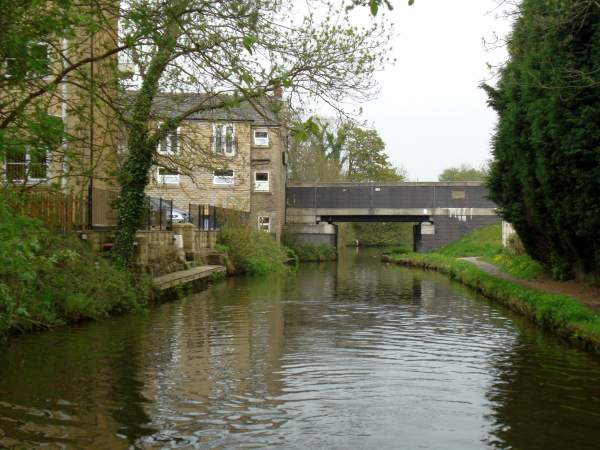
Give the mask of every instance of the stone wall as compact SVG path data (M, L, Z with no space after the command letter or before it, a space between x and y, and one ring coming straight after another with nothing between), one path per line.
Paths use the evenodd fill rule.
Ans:
M156 276L183 269L188 265L194 265L207 264L215 248L219 231L204 231L195 229L192 224L173 224L173 231L162 231L154 230L136 232L136 264L144 271ZM92 231L79 234L81 238L86 241L96 250L100 252L109 250L114 240L114 231Z
M206 204L243 211L250 211L251 176L250 169L251 128L249 123L235 123L235 155L231 156L215 155L212 150L213 123L201 121L188 121L183 123L179 129L179 145L178 154L174 156L158 156L164 161L164 165L172 168L174 164L180 168L179 182L175 184L158 183L157 174L158 167L152 168L151 181L145 192L150 196L159 197L173 200L174 206L187 212L190 203L195 204ZM218 185L213 183L213 170L219 168L234 170L234 185Z
M252 170L251 177L252 185L250 221L252 227L258 227L258 216L266 216L270 218L271 232L277 241L281 240L282 231L285 220L285 197L286 171L283 162L283 153L286 149L285 138L280 127L269 127L269 146L252 146ZM254 183L255 172L269 172L269 191L256 191Z

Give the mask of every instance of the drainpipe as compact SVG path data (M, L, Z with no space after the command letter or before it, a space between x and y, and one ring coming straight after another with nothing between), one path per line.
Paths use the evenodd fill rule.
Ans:
M66 154L68 145L65 137L63 134L62 151L60 172L61 170L61 177L60 182L62 191L66 193L67 187L67 173ZM68 90L66 82L62 81L61 86L62 99L61 104L61 116L63 124L63 130L67 130L67 100ZM62 47L63 55L66 59L68 48L68 42L66 38L62 38Z

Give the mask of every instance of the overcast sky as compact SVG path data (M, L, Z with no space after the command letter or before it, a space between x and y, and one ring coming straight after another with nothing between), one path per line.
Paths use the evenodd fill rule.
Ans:
M496 121L496 115L486 104L486 95L477 85L491 77L486 63L497 63L506 59L505 48L489 52L481 40L492 38L494 31L504 35L510 28L509 21L497 17L496 0L418 0L409 8L406 0L394 0L395 10L387 14L393 20L398 37L394 40L394 55L398 62L377 75L381 88L378 98L364 105L364 119L376 128L386 143L388 153L394 165L406 167L410 181L436 181L439 173L448 167L465 163L478 167L490 158L490 140Z

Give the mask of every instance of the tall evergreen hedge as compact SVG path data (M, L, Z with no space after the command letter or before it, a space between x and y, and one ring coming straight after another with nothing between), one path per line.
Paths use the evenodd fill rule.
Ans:
M509 42L509 62L501 69L498 87L483 86L489 94L489 104L499 113L499 122L493 140L493 159L489 180L490 196L500 207L504 218L513 223L530 255L553 269L556 276L579 274L599 276L600 266L600 3L594 0L522 0Z

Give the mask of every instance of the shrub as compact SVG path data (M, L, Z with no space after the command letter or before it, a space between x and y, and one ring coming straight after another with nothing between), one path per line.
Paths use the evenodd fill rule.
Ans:
M251 275L263 275L267 273L287 271L287 261L290 260L289 250L275 241L271 235L246 226L228 227L221 228L219 235L219 243L226 250L232 264L237 272L242 273L247 273Z
M600 69L600 9L597 2L589 0L551 1L545 0L522 0L517 8L509 47L509 59L500 71L497 87L485 86L489 96L489 104L498 112L499 120L492 140L494 157L488 183L490 199L498 205L504 218L515 227L529 255L551 268L555 277L564 278L575 274L583 278L600 277L600 240L597 235L600 228L600 198L598 194L600 134L600 96L596 75Z
M6 198L2 197L0 201L0 335L12 332L52 326L84 319L98 319L111 313L143 309L151 295L150 281L144 278L137 279L130 273L117 268L92 250L75 236L56 233L45 228L41 222L15 212L7 206Z

